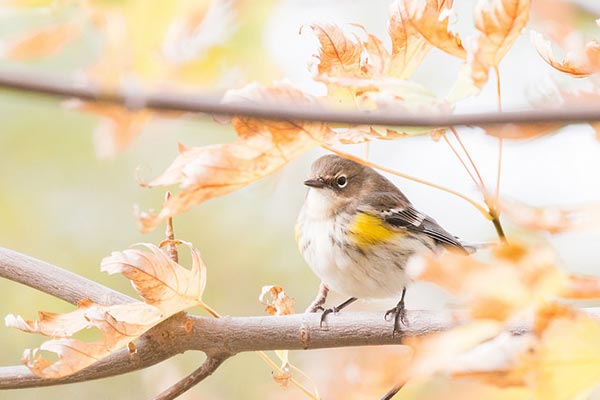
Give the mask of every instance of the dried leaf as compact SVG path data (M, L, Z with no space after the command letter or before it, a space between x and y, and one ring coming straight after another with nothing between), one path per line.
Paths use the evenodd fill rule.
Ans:
M315 67L315 79L320 80L327 77L346 78L362 78L367 79L384 74L388 64L389 55L380 40L367 32L363 26L356 24L348 26L347 32L335 24L325 23L309 25L311 29L318 39L320 44L319 53L314 56L318 61Z
M6 58L20 61L29 60L47 57L58 53L80 36L81 32L81 26L77 23L68 23L46 26L26 33L22 36L4 45L1 52Z
M180 183L183 190L166 201L164 206L158 215L142 213L139 217L143 231L151 230L160 222L210 198L226 194L252 183L276 171L298 155L316 146L323 137L331 131L327 124L298 121L274 121L260 120L243 117L233 117L232 123L238 134L238 140L232 143L192 148L180 147L180 154L162 175L149 182L148 186L170 185ZM226 97L226 101L259 102L288 102L302 107L315 103L315 99L286 84L280 83L268 89L258 85L251 85L239 91L230 91Z
M501 321L506 320L525 310L534 309L544 302L560 293L565 286L566 276L559 268L557 255L549 248L541 246L526 246L514 242L508 245L494 247L491 262L479 262L476 258L450 252L437 257L427 257L421 265L415 263L408 271L414 278L432 282L459 296L466 304L474 318L487 318Z
M403 7L410 22L414 27L429 43L451 55L464 59L466 56L466 52L462 44L462 40L456 33L449 30L449 19L451 12L452 1L440 0L413 1L409 0L398 0L403 3Z
M491 125L481 126L485 131L488 134L492 136L508 139L531 139L536 138L553 133L566 125L563 123L538 123L536 124L513 124Z
M295 300L288 297L280 286L276 285L271 285L267 286L263 286L258 300L265 306L265 311L271 315L286 315L294 313Z
M400 79L408 79L421 63L432 46L420 33L416 27L410 21L410 17L405 6L405 0L395 0L390 7L390 17L388 23L388 33L392 42L392 49L390 62L388 72L389 75Z
M125 346L162 320L164 316L157 308L143 303L109 306L102 306L87 300L78 303L78 309L72 312L60 315L47 313L40 313L44 318L37 321L24 321L21 317L7 316L5 325L33 333L39 333L50 337L62 336L63 338L46 341L38 348L32 350L28 349L24 352L23 360L33 373L42 378L58 378L72 374L92 364L115 351ZM101 338L93 342L84 342L80 340L67 337L85 329L94 328L100 330ZM59 359L54 362L48 360L38 353L43 350L59 354Z
M600 298L600 277L570 275L568 281L566 288L560 293L560 298L573 299L596 299Z
M146 303L156 307L166 314L172 315L188 308L198 305L204 291L206 283L206 268L200 257L199 252L190 243L181 241L190 248L192 260L192 269L187 269L171 260L166 250L151 244L145 243L138 245L144 247L150 252L146 252L136 249L128 249L121 252L113 252L110 256L103 259L101 263L101 270L110 274L120 273L130 279L133 286Z
M123 274L132 281L133 286L146 302L109 306L98 305L88 300L81 301L75 311L63 314L41 313L39 321L26 321L20 317L10 315L5 318L6 325L32 333L39 333L47 336L63 338L46 341L38 349L24 351L24 361L34 374L44 378L57 378L72 374L92 364L117 350L126 347L131 351L135 351L135 346L130 343L160 322L181 311L201 303L201 298L206 282L206 271L198 253L189 243L181 242L190 247L193 267L189 270L170 260L166 252L151 244L142 244L149 252L132 249L113 253L102 261L101 269L111 274L118 272ZM71 337L76 333L88 328L97 328L102 336L94 342L85 342ZM59 357L58 361L52 362L40 355L41 350L57 353Z
M456 357L472 349L480 344L493 338L501 332L501 325L492 321L477 321L460 326L444 332L427 335L423 337L417 337L409 338L402 343L412 346L415 353L411 364L402 381L410 379L430 377L437 372L450 369L456 363Z
M541 33L531 31L531 40L540 56L552 67L560 71L575 77L585 77L600 71L600 43L594 40L588 42L576 49L571 49L562 61L557 60L552 49L551 42L545 39Z
M152 113L147 110L131 111L121 106L117 105L87 102L75 100L70 100L63 103L66 108L82 111L99 117L101 121L97 126L94 132L94 141L97 157L103 159L113 157L128 147L131 142L138 136L152 117Z
M471 67L471 76L475 85L480 89L488 80L489 69L497 67L501 60L521 34L529 19L530 0L480 0L475 11L475 26L480 32L475 49L469 56L469 63Z
M536 231L545 231L553 234L560 233L571 230L580 230L600 227L600 204L592 204L569 208L553 206L535 207L524 204L513 200L503 199L501 205L504 215L512 222L526 229Z

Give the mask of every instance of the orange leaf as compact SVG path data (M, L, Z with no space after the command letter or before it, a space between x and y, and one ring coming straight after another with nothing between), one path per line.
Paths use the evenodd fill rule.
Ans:
M536 207L530 206L519 202L505 199L501 203L503 214L512 222L526 229L536 231L544 231L552 233L559 233L571 230L597 228L600 226L600 205L596 204L592 204L569 208L552 206Z
M493 258L490 262L482 262L473 257L449 252L437 257L427 257L422 265L415 263L409 272L414 278L432 282L459 296L467 305L473 317L494 319L501 321L509 319L522 311L534 308L561 292L566 282L566 275L559 269L557 255L549 248L541 246L527 247L521 244L513 243L495 247L492 254Z
M449 31L449 19L451 11L452 1L440 0L412 1L410 0L399 0L403 2L403 7L410 22L419 33L432 45L444 51L449 54L463 59L466 58L466 52L462 44L462 41L456 33Z
M295 300L288 297L280 286L276 285L270 285L268 286L263 286L259 297L259 301L266 306L265 311L271 315L286 315L294 313ZM270 299L266 297L270 295Z
M101 120L94 132L94 142L97 156L100 158L112 158L126 148L141 132L147 123L152 117L152 113L146 110L132 111L118 105L99 103L84 102L76 100L70 100L62 104L68 108L81 111L98 116Z
M105 307L86 300L78 303L78 309L72 312L60 315L48 313L39 313L44 317L37 321L25 321L21 317L7 316L5 325L33 333L38 333L49 336L64 336L63 338L46 341L37 349L25 350L23 360L34 374L43 378L58 378L72 374L92 364L115 351L126 346L130 341L134 340L165 318L157 308L143 303L135 303ZM102 336L96 342L85 342L75 339L66 337L88 328L97 328ZM41 350L53 352L59 355L59 359L53 363L38 354Z
M488 134L492 136L508 139L532 139L553 133L566 125L563 123L538 123L534 124L511 124L493 125L481 126L485 131Z
M600 298L600 277L570 275L567 285L563 292L560 293L560 297L570 299L596 299Z
M319 53L315 56L318 61L316 65L315 78L319 80L327 77L348 78L369 78L381 75L386 71L389 56L388 52L383 46L380 40L367 32L363 26L356 24L349 25L347 33L335 24L324 23L310 25L311 30L315 33L320 44Z
M166 314L172 315L178 312L199 304L206 285L206 268L200 257L199 252L190 243L181 241L190 248L192 260L192 269L187 269L171 260L166 251L152 244L139 244L151 252L146 252L136 249L128 249L121 252L113 252L110 256L103 259L101 263L101 270L110 274L120 273L130 279L133 286L146 303L156 307Z
M7 44L2 51L5 56L10 59L21 61L41 58L50 56L59 52L81 35L81 28L79 24L75 23L67 23L48 26L29 32Z
M421 63L432 46L421 34L415 26L411 22L404 0L396 0L390 7L390 17L388 23L388 33L392 42L392 49L389 70L389 75L400 79L408 79Z
M552 49L551 42L546 40L539 32L531 31L531 40L540 56L551 66L560 71L576 77L585 77L589 75L600 71L600 43L594 40L588 42L581 47L570 51L562 61L557 60Z
M471 67L471 76L474 84L480 89L487 82L489 69L497 67L501 60L521 34L529 19L530 0L480 0L475 11L475 26L480 32L475 49L468 59Z
M276 171L298 155L316 146L319 142L331 130L325 124L299 121L274 121L260 120L243 117L233 117L232 123L238 134L238 140L232 143L212 145L193 148L180 147L180 154L162 175L149 182L148 186L170 185L180 183L183 190L166 201L161 211L157 215L142 213L139 217L143 231L151 230L160 222L210 198L226 194L252 183ZM239 91L231 91L225 96L228 101L288 102L302 107L315 103L314 99L289 85L281 83L267 89L258 85L251 85Z

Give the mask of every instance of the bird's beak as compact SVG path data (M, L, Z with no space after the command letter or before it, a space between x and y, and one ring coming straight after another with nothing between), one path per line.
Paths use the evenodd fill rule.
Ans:
M307 186L315 188L322 188L326 185L325 184L322 178L317 178L319 179L308 179L304 181L304 184Z

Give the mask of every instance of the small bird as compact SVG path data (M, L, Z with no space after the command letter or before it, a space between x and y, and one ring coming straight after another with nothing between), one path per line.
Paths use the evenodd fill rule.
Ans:
M299 248L306 262L327 287L348 297L346 301L336 307L325 309L319 303L313 311L322 310L321 324L329 313L339 311L360 298L368 299L401 298L396 306L385 313L384 319L394 317L394 334L399 330L399 321L407 325L404 301L408 279L405 271L407 263L412 256L437 253L446 248L453 248L466 253L465 249L459 240L440 226L435 220L416 209L407 198L394 184L371 168L336 155L326 155L313 162L310 177L303 182L309 188L296 225L296 236Z

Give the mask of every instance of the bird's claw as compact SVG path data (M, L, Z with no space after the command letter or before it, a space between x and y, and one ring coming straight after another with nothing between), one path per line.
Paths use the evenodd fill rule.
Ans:
M390 320L390 316L393 315L394 321L393 336L400 331L400 322L405 326L409 325L403 300L398 305L391 309L386 312L384 317L385 321Z
M336 307L325 309L324 310L322 306L321 309L323 309L320 320L320 327L322 328L324 322L327 315L331 313L337 313L338 311L337 307Z
M319 305L318 306L311 308L310 311L311 313L315 313L321 311L319 312L324 312L325 310L323 306Z

